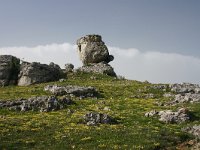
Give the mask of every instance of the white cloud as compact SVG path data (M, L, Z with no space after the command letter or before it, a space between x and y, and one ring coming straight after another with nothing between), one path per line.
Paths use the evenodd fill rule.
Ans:
M26 61L35 62L33 61L44 63L50 64L48 63L52 62L59 64L63 69L65 63L73 63L76 67L81 65L80 60L79 62L77 53L76 49L76 46L72 45L68 43L64 43L62 44L57 44L41 45L34 47L10 47L0 48L0 55L5 54L10 54L15 56Z
M129 79L140 80L144 81L145 80L152 82L158 83L159 82L163 83L184 82L188 82L199 83L200 71L200 59L190 56L186 56L174 53L147 52L141 52L140 50L132 48L128 49L123 49L115 47L109 47L110 53L114 55L115 59L111 64L114 68L117 74L124 76ZM31 62L35 61L43 63L47 63L54 62L58 64L62 67L67 63L71 63L78 67L82 65L78 57L78 54L76 50L76 46L68 43L64 43L62 44L58 44L42 45L34 47L10 47L0 48L0 55L5 54L10 54L18 57L27 61L31 61Z

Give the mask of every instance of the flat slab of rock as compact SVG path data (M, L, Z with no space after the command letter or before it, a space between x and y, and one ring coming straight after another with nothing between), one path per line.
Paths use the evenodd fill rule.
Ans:
M62 109L67 105L69 105L73 103L71 99L67 98L65 98L59 99L53 96L42 96L40 97L33 97L28 99L24 99L13 101L1 101L0 104L0 108L7 108L11 110L24 111L35 111L46 112L58 110Z
M94 73L107 75L116 77L116 73L115 73L113 68L108 64L104 62L99 62L101 63L92 64L85 66L83 66L75 70L78 72Z
M59 79L61 76L61 68L57 65L53 63L50 63L50 65L42 64L35 62L31 63L25 62L21 64L21 66L18 83L19 86L25 86L40 83L55 81L59 80Z
M0 55L0 86L5 86L11 84L15 84L17 83L18 75L20 68L20 60L17 58L13 56L9 55Z
M43 88L45 89L43 90L48 91L55 95L61 95L59 96L65 95L69 95L71 94L75 96L84 98L87 97L95 97L99 94L98 93L94 87L90 87L89 85L89 87L75 86L70 85L68 86L63 86L51 85L47 85L47 86Z
M171 110L158 111L154 110L151 111L146 113L145 116L148 117L158 116L159 117L159 121L161 121L167 123L180 123L190 120L190 118L188 110L184 108L179 109L178 111L174 112Z
M106 114L99 113L95 112L91 112L89 113L88 113L83 116L85 123L89 126L94 126L100 124L111 124L113 119L109 116Z

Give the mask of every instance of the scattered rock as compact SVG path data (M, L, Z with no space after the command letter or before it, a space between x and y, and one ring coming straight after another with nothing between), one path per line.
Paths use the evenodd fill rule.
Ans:
M25 62L23 62L21 66L19 77L18 85L21 86L25 86L33 84L48 82L55 81L59 80L59 79L61 76L61 70L59 66L53 63L50 63L50 65L42 64L35 62L31 63Z
M5 86L15 84L17 83L18 75L20 67L20 60L17 58L13 56L9 55L0 55L0 86Z
M85 123L89 126L94 126L100 124L111 124L112 122L112 118L106 114L103 114L95 112L92 112L85 114L83 118L84 118Z
M200 93L200 88L198 84L184 83L180 84L172 84L169 86L171 89L171 91L181 94L179 93Z
M170 93L165 93L164 92L163 97L169 98L170 97L174 97L174 94Z
M65 64L65 71L66 73L71 72L73 72L74 66L73 64Z
M200 125L193 125L195 126L183 128L182 130L189 133L194 135L196 138L200 139Z
M99 74L103 74L116 77L116 73L115 73L113 68L108 64L104 62L100 62L100 63L91 64L86 66L83 66L77 69L76 71L79 72L96 73Z
M167 123L180 123L190 120L190 118L188 110L184 108L180 108L177 112L173 112L172 110L158 111L154 110L146 113L145 116L148 117L159 116L159 121L161 121Z
M67 86L63 86L51 85L47 85L47 86L43 88L45 89L43 90L48 91L55 95L69 95L71 94L75 96L84 98L87 97L95 97L99 94L98 93L94 87L89 87L73 86L71 85Z
M109 55L109 52L107 47L102 40L101 36L99 35L87 35L77 40L78 50L79 56L83 64L86 65L91 63L95 63L104 62L108 63L114 59L115 58L111 55Z
M73 101L70 99L65 97L60 99L57 98L53 96L42 96L40 97L34 97L27 99L22 99L14 101L4 101L0 102L0 108L8 108L9 110L24 111L35 111L46 112L58 110L62 109L67 105L73 104Z
M159 112L155 110L152 110L152 111L145 113L145 117L154 117L152 116L158 115Z
M149 87L156 90L159 90L166 91L168 87L168 85L163 85L157 84L159 85L153 85Z
M59 82L64 82L68 80L65 79L59 79Z
M157 97L152 93L145 94L139 93L141 94L131 95L130 98L136 98L141 99L139 98L146 99L153 99Z
M200 89L199 85L195 84L185 83L181 83L183 84L174 84L170 85L171 91L177 93L174 97L175 98L171 101L165 104L170 105L175 105L181 103L195 103L200 102Z

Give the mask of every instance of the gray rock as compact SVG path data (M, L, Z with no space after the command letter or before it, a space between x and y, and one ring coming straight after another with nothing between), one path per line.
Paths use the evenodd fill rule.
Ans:
M109 55L109 53L108 49L102 40L102 39L100 35L87 35L77 40L78 50L79 56L83 64L86 65L92 63L97 63L102 62L104 61L108 63L109 62L113 60L115 58L111 55Z
M152 110L152 111L145 113L145 117L152 117L158 114L159 112L155 110Z
M73 64L65 64L65 71L66 73L71 72L73 72L74 66Z
M196 138L200 139L200 125L194 125L194 126L183 128L182 130L189 133L194 135Z
M20 67L20 60L17 58L13 56L9 55L0 55L0 86L4 86L12 84L16 84L17 83L18 75Z
M148 117L158 116L159 117L159 121L161 121L167 123L180 123L185 122L189 120L190 120L189 112L188 110L184 108L180 108L177 112L173 112L172 110L158 111L154 110L146 113L145 116Z
M196 103L200 102L200 88L198 84L183 83L181 84L174 84L170 85L171 91L177 93L174 97L175 98L171 101L165 104L168 105L176 105L180 103Z
M0 108L8 108L9 110L22 111L35 111L46 112L58 110L65 108L66 104L67 105L73 104L73 101L71 99L64 97L59 99L53 96L41 96L39 97L33 97L28 99L24 99L13 101L2 101L0 104Z
M53 81L58 81L61 76L61 70L59 66L53 63L50 63L50 65L42 64L35 62L32 63L24 62L21 65L21 66L18 83L19 86L25 86L40 83L48 82Z
M77 69L76 71L79 72L96 73L99 74L103 74L116 77L116 73L115 73L113 68L108 64L104 62L99 62L101 63L92 64L85 66L83 66Z
M92 126L94 126L100 124L111 124L112 122L112 118L106 114L103 114L95 112L91 112L86 114L85 114L83 118L87 125Z
M171 91L182 94L183 93L199 93L200 92L200 88L198 84L184 83L180 84L172 84L170 85Z
M87 97L95 97L99 94L98 93L94 87L88 87L74 86L70 85L68 86L64 86L50 85L46 85L48 86L44 87L44 91L48 91L55 95L68 95L72 94L72 95L84 98Z

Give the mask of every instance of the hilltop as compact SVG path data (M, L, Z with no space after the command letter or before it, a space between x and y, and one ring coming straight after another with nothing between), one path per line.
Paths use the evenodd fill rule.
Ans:
M180 84L152 84L147 81L143 82L132 80L128 80L121 76L117 76L112 67L108 63L114 60L114 56L110 55L106 46L99 35L88 35L77 40L79 54L80 58L83 63L82 67L75 69L72 64L67 64L65 69L63 70L57 65L53 63L49 65L37 63L20 62L18 58L11 56L1 56L0 63L0 84L0 124L0 149L94 149L177 149L199 149L200 127L200 86L195 84L186 83Z

